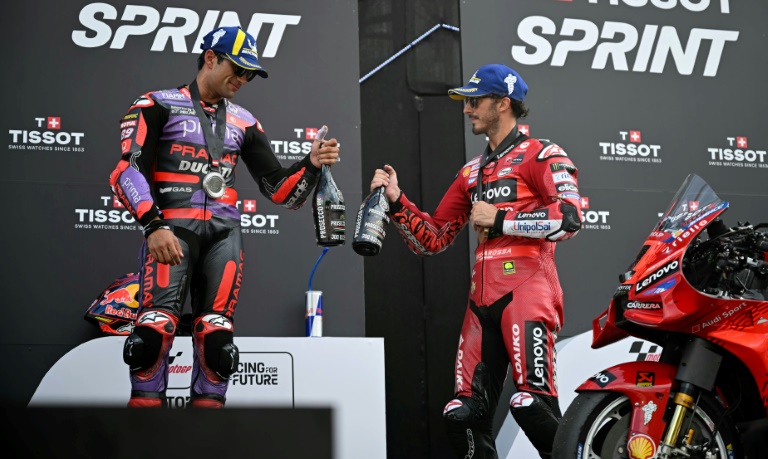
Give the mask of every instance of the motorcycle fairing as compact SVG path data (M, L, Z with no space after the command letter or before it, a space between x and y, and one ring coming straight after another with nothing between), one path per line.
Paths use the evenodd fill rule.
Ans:
M670 397L671 387L677 371L677 367L668 363L656 362L635 361L621 363L603 370L590 378L577 388L575 392L594 391L604 391L621 393L629 398L633 408L629 431L629 439L641 434L651 438L657 448L663 436L666 424L663 420L663 416L667 401Z

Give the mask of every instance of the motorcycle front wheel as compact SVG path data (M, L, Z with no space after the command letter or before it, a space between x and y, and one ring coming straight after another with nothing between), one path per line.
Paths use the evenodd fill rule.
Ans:
M627 446L632 407L630 400L622 394L613 392L583 392L578 395L571 404L564 415L555 438L553 452L553 459L629 459L638 455L631 456ZM677 446L679 447L689 427L694 433L689 446L686 450L692 459L732 459L741 458L736 441L736 430L732 420L725 415L722 405L708 394L702 394L699 404L694 412L686 417L683 423L686 431L681 433ZM661 411L655 414L662 415Z

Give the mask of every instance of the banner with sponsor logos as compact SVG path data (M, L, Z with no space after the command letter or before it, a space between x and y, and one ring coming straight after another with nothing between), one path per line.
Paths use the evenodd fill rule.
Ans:
M108 177L120 158L120 120L136 98L147 92L186 85L195 79L201 38L216 26L240 25L257 39L260 63L269 71L269 79L257 78L241 89L233 101L252 112L263 127L279 160L285 167L307 156L316 130L325 123L341 145L341 160L333 169L334 178L344 194L348 216L354 216L361 201L358 35L356 2L350 0L319 4L306 0L248 3L226 0L213 4L199 0L183 0L172 5L157 1L75 1L52 6L41 0L5 4L2 22L9 55L17 69L9 106L0 117L6 140L3 150L10 166L0 169L0 191L14 210L7 218L3 284L5 313L11 316L0 325L1 346L44 344L73 346L94 336L96 329L82 318L92 299L116 278L139 269L138 252L143 239L136 221L111 195ZM310 199L299 211L285 210L266 199L243 165L236 180L245 250L245 263L236 318L237 336L304 336L304 296L312 268L322 251L315 241ZM364 336L363 260L347 244L330 250L316 270L312 288L324 292L326 336Z
M240 350L240 360L227 393L227 406L231 408L259 407L266 408L300 408L329 407L333 408L332 431L335 457L339 459L368 458L384 459L387 455L385 415L384 338L269 338L235 337L234 341ZM121 357L124 338L109 336L83 343L66 354L53 365L37 387L29 403L29 407L124 407L130 395L130 386ZM168 408L184 408L188 401L192 370L192 345L190 337L176 337L170 354L168 388Z
M563 412L575 395L573 389L612 360L615 364L650 344L627 339L602 350L589 349L591 321L605 309L620 280L684 179L692 172L702 177L731 208L722 216L729 227L745 221L752 223L767 222L768 136L762 124L768 113L768 94L762 84L768 71L768 61L763 57L768 41L762 23L768 15L768 4L759 0L560 0L480 0L461 4L463 82L467 81L481 64L503 63L518 71L530 88L525 100L531 113L519 122L522 132L560 145L577 166L584 227L576 238L558 244L556 258L565 297L565 324L561 336L575 336L567 347L558 346L558 382ZM501 457L528 457L536 454L531 445L508 414L496 438ZM465 129L468 160L483 151L487 139L472 135L468 122ZM498 410L503 413L514 388L506 387Z
M525 100L531 114L519 121L522 132L559 144L578 167L578 189L582 200L584 228L575 239L558 244L557 263L566 301L564 337L590 329L592 319L605 309L621 273L625 272L662 212L687 175L694 172L704 178L722 198L732 203L724 218L727 225L735 226L738 220L755 223L768 220L764 203L768 193L768 137L763 126L768 110L768 93L763 89L768 62L763 56L768 40L763 31L762 19L768 17L768 4L759 0L517 0L480 0L461 4L463 74L465 83L482 64L502 62L518 71L530 88ZM468 160L483 151L486 139L472 134L468 122L465 129Z

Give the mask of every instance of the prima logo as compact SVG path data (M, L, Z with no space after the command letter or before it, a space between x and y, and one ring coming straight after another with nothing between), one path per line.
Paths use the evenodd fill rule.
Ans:
M86 4L80 11L79 16L80 23L85 29L73 30L71 37L75 45L84 48L98 48L109 44L110 49L123 49L130 36L136 37L155 34L149 51L160 52L165 51L169 44L175 53L199 53L203 37L217 26L237 26L241 24L239 13L232 11L207 10L200 15L197 11L185 8L169 7L159 10L151 6L126 4L121 15L115 6L104 2ZM257 37L262 28L270 30L262 55L267 58L275 57L284 34L288 28L299 24L302 16L294 15L255 13L251 15L247 30L252 36ZM191 48L186 47L190 36L195 37ZM159 27L161 23L170 25ZM139 25L134 23L143 20Z

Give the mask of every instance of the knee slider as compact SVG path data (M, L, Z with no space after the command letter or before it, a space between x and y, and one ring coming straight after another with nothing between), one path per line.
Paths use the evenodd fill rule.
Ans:
M202 318L197 320L194 329L195 339L201 341L204 352L204 359L205 365L223 379L229 379L237 370L239 359L239 351L237 347L233 342L233 329L231 321L224 316L216 315L207 315Z
M175 330L175 318L164 313L156 312L150 312L140 315L133 332L126 339L123 351L124 362L129 365L131 370L137 370L151 367L157 360L164 347L164 342L173 338Z
M452 400L445 406L443 414L444 418L448 421L459 423L475 423L483 418L484 412L476 401L469 397L461 396Z

